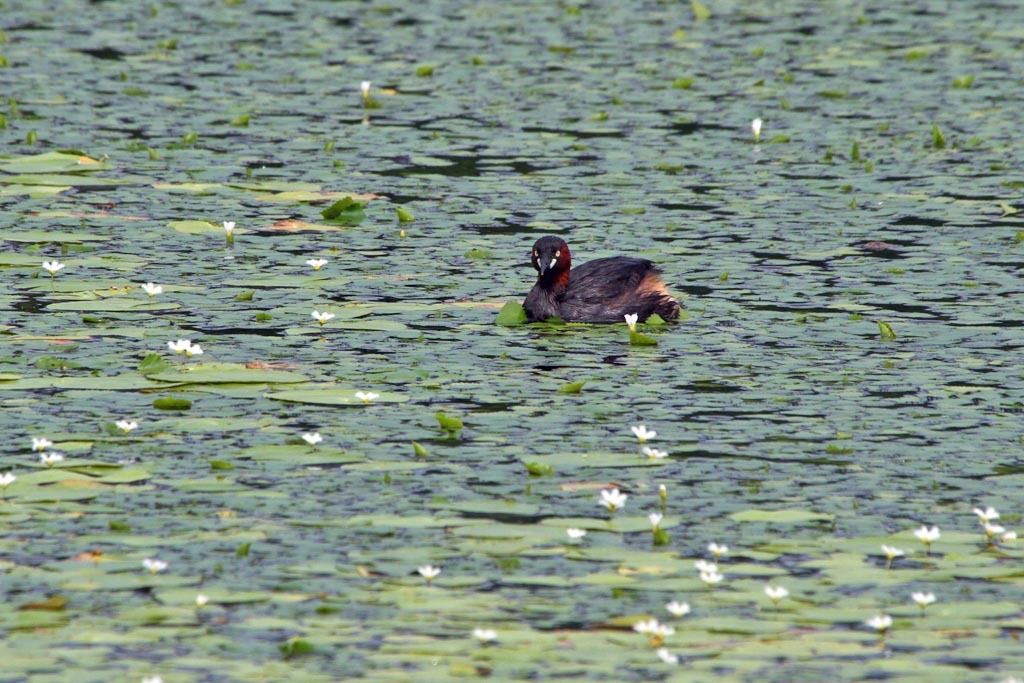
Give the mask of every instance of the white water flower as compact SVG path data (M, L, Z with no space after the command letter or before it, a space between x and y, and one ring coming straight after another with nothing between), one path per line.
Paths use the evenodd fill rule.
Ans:
M129 433L138 427L138 422L134 421L123 420L119 420L114 424L126 434Z
M189 339L179 339L174 342L168 341L168 349L179 355L184 354L190 357L193 355L200 355L204 352L198 344L193 344Z
M983 524L999 518L1000 514L992 507L990 506L985 509L977 508L973 508L973 512L978 516L981 523Z
M891 616L884 614L879 614L867 620L865 624L871 628L883 633L889 628L890 628L893 622Z
M663 518L662 514L655 512L651 512L648 516L649 521L654 529L657 530Z
M717 562L720 556L728 553L729 549L727 545L721 544L722 545L712 542L707 546L707 550L712 553L716 562Z
M638 319L638 314L625 314L624 316L626 324L631 332L635 332Z
M625 505L628 494L622 494L618 488L600 490L600 504L604 505L609 511L613 513Z
M998 535L1003 534L1006 530L1004 527L996 524L992 524L985 522L983 526L986 535L990 540L994 537Z
M315 446L319 443L323 441L323 437L317 432L311 433L304 433L301 437L307 444L311 446Z
M659 496L663 506L667 503L667 489L666 485L662 484L659 487Z
M648 429L642 424L640 425L630 427L633 434L634 434L640 443L643 443L650 439L657 437L657 432Z
M699 559L694 562L694 565L698 572L717 572L718 570L717 564L708 561L703 559Z
M656 650L657 655L662 662L672 665L676 665L679 663L679 659L678 655L673 654L666 648L663 647Z
M486 644L497 640L497 633L494 629L482 628L473 628L472 636L478 640L482 644Z
M53 442L48 439L44 437L32 437L32 447L33 451L43 451L47 448L53 445Z
M379 393L371 392L355 391L355 397L365 403L370 403L379 397Z
M144 558L142 562L143 567L148 570L151 574L155 574L167 568L168 564L165 562L158 559L150 558Z
M202 607L208 604L209 600L208 596L204 594L198 594L195 599L195 603L197 607Z
M907 554L903 550L897 547L882 544L881 548L883 552L887 557L890 561L895 558Z
M566 532L568 536L571 540L577 540L581 539L587 535L587 531L585 529L575 528L567 528Z
M336 317L335 314L327 312L322 312L315 310L310 313L315 320L322 326L327 322Z
M222 224L225 231L226 236L232 237L236 224L234 221L224 221Z
M52 277L59 271L65 268L65 264L62 263L57 260L51 261L44 261L42 265L43 269L49 272Z
M153 676L146 676L141 679L141 683L163 683L163 679L158 674Z
M40 462L47 467L51 467L55 464L64 460L64 456L62 454L55 452L48 453L40 453Z
M328 263L328 259L308 259L305 263L311 266L315 271L319 271L322 267Z
M759 142L761 133L762 123L763 125L762 119L756 118L751 121L751 128L755 141L755 142Z
M1017 539L1017 532L1011 530L1006 532L1001 536L1001 540L1006 541L1011 541Z
M922 610L936 601L936 596L930 592L926 593L922 592L914 592L911 596L912 599Z
M666 610L674 616L678 618L684 616L689 613L691 609L688 603L675 601L671 601L665 605Z
M652 633L660 623L655 619L651 619L649 620L643 620L634 624L633 630L639 633L647 635Z
M711 588L716 584L724 580L724 575L717 571L702 571L699 576L701 581L702 581Z
M425 578L428 583L441 573L441 568L432 566L430 564L418 567L417 571Z
M660 642L661 639L675 633L675 629L673 627L660 623L657 619L653 619L637 622L633 628L636 632L650 636Z
M771 599L773 603L777 605L781 600L789 595L789 591L785 587L779 586L774 587L770 585L765 585L764 590L765 594Z
M9 472L0 475L0 489L6 489L10 484L14 482L17 478L13 473Z
M642 449L642 453L650 459L654 460L667 458L669 454L668 452L645 446Z
M651 635L660 640L668 636L674 635L675 631L674 627L665 624L657 623L656 627L652 630Z
M142 289L147 293L149 297L154 297L155 295L163 293L163 287L155 284L151 282L148 282L142 285Z
M931 543L941 537L938 526L927 527L925 524L913 532L916 537L924 543L926 547L930 547Z
M364 100L369 99L370 95L370 91L372 83L371 81L362 81L360 85L360 89L362 96Z

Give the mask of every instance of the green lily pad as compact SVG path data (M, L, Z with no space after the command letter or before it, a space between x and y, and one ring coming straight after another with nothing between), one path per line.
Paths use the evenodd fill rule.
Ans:
M0 184L15 184L29 186L36 186L75 187L84 189L95 188L107 188L138 184L142 179L132 179L123 176L118 178L108 178L85 175L78 175L54 173L23 173L5 176L0 175Z
M196 384L245 383L273 384L278 383L299 383L308 381L307 377L299 373L286 371L255 368L250 368L242 364L226 363L203 363L185 365L173 370L167 370L148 375L148 379L165 382Z
M52 231L34 230L24 230L20 231L5 231L0 234L0 240L13 242L36 243L47 243L51 242L77 244L92 242L100 242L109 241L109 237L96 234L75 232L65 233Z
M369 404L354 395L360 389L333 387L325 387L279 391L266 394L267 398L280 401L319 405L348 406L365 406L377 403L401 403L409 400L409 396L390 392L382 392Z
M733 520L744 522L787 523L818 522L830 522L834 520L834 515L813 512L808 510L760 510L755 509L736 512L729 515Z
M168 223L167 226L180 233L194 235L200 235L204 234L225 236L225 230L222 225L200 220L176 220ZM246 232L241 229L235 229L235 235Z
M495 319L495 324L506 326L513 326L525 324L527 320L526 312L521 304L516 302L506 302Z
M109 169L108 164L79 153L63 152L54 151L33 155L21 156L3 160L0 164L0 171L12 174L46 174L76 172L92 172Z

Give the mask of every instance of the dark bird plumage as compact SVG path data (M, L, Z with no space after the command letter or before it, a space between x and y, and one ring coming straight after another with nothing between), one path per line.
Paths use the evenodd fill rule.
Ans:
M681 308L659 277L660 271L650 260L621 256L596 259L572 269L569 247L562 238L547 235L536 242L531 253L531 264L539 273L537 282L522 303L529 321L542 321L554 317L573 322L602 323L624 322L624 315L637 314L641 322L654 313L667 320L678 319Z

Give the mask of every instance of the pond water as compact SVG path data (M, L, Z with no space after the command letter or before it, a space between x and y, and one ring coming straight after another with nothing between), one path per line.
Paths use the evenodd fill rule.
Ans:
M95 3L6 1L0 7L0 251L2 451L0 471L17 477L2 489L0 681L225 681L444 680L999 681L1024 674L1023 542L1005 536L1021 523L1024 210L1019 90L1024 74L1024 7L1018 3L693 2L426 3L348 2ZM640 326L657 345L632 345L625 325L496 325L499 310L533 286L528 248L545 233L566 237L578 262L619 253L654 259L686 311L680 324ZM708 587L693 564L717 558L723 581ZM31 438L47 437L64 460L43 464ZM675 629L662 637L633 630L652 616ZM612 487L629 497L613 515L598 500ZM167 349L178 338L202 345L191 359ZM941 529L929 547L913 535L923 524ZM641 445L629 428L642 423L658 435ZM345 197L355 201L330 220L321 212ZM675 618L663 605L686 601L691 612ZM936 603L919 608L911 593L934 593ZM766 584L789 589L776 603L763 592ZM976 512L999 510L986 533ZM883 613L894 621L882 630L865 623ZM428 564L442 569L430 582L417 571ZM64 263L51 278L41 262Z

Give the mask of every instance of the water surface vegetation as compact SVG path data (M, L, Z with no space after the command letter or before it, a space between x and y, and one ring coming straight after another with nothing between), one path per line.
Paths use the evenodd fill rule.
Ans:
M0 398L7 445L0 458L1 681L493 680L722 681L778 680L1005 681L1024 673L1021 542L1021 267L1024 233L1019 112L1024 13L1017 4L701 3L222 2L218 4L5 2L0 18L0 269ZM517 305L534 282L528 248L545 233L566 237L578 262L621 253L655 260L685 310L679 324L520 324Z

